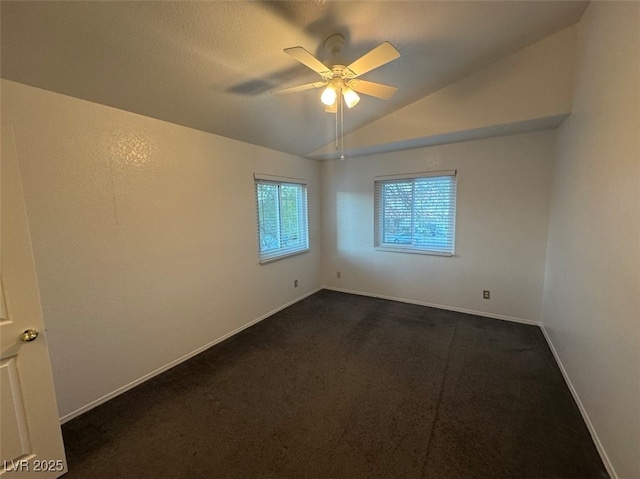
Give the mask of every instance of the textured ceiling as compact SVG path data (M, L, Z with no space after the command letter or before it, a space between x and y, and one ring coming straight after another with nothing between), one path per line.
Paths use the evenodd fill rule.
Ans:
M348 64L387 39L400 51L402 57L365 75L361 78L399 87L397 94L389 101L364 96L356 107L345 112L345 132L369 123L579 20L587 2L548 1L538 2L337 2L319 1L297 2L177 2L1 1L1 76L7 79L302 156L331 141L335 135L334 116L324 112L317 89L278 97L269 91L314 81L320 77L283 52L284 48L301 45L322 60L326 58L322 43L331 34L340 33L347 39L342 54Z

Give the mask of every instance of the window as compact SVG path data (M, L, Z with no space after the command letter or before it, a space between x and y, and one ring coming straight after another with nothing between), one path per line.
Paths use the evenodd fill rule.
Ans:
M259 251L260 264L309 250L308 237L307 204L307 186L302 180L254 175L257 208Z
M455 216L456 202L456 170L389 177L379 177L375 182L375 245L378 249L405 252L444 255L454 255Z

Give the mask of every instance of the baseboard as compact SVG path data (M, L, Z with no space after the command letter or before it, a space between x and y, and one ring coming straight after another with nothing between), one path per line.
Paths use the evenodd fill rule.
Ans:
M619 479L613 467L586 410L576 390L573 385L569 376L560 358L552 341L543 324L541 324L540 327L558 366L573 397L579 409L602 461L612 479Z
M323 289L346 293L378 298L406 303L413 304L462 313L502 320L526 324L530 325L541 326L541 322L533 320L508 316L485 312L432 303L385 295L375 294L366 292L333 287L328 286L324 286Z
M63 424L133 388L154 377L193 357L211 347L265 319L282 310L323 289L319 287L267 313L232 331L161 367L119 388L60 418L60 423Z

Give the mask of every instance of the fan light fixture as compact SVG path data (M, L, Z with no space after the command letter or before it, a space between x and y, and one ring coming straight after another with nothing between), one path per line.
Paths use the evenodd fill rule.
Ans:
M337 93L334 86L330 84L326 88L323 92L321 96L321 100L324 105L329 106L333 105L336 101L337 95Z
M342 90L342 94L344 98L346 104L348 108L352 108L353 107L360 101L360 97L359 96L355 91L348 87L347 87Z
M325 106L325 112L329 113L333 113L336 114L338 109L338 103L337 101L330 105Z
M360 100L360 96L351 88L347 86L329 84L325 89L321 95L321 101L326 106L325 110L329 112L336 112L338 95L341 95L344 99L345 103L348 108L354 107Z

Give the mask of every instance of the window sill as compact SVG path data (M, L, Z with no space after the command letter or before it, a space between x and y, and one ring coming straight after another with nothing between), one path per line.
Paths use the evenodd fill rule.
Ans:
M453 257L454 253L425 250L412 248L394 247L380 246L376 246L375 250L379 251L388 252L402 253L415 254L429 255L438 256Z
M302 250L298 250L291 252L283 253L283 254L259 260L259 262L261 265L270 263L293 256L299 255L310 251L310 248L307 248Z

